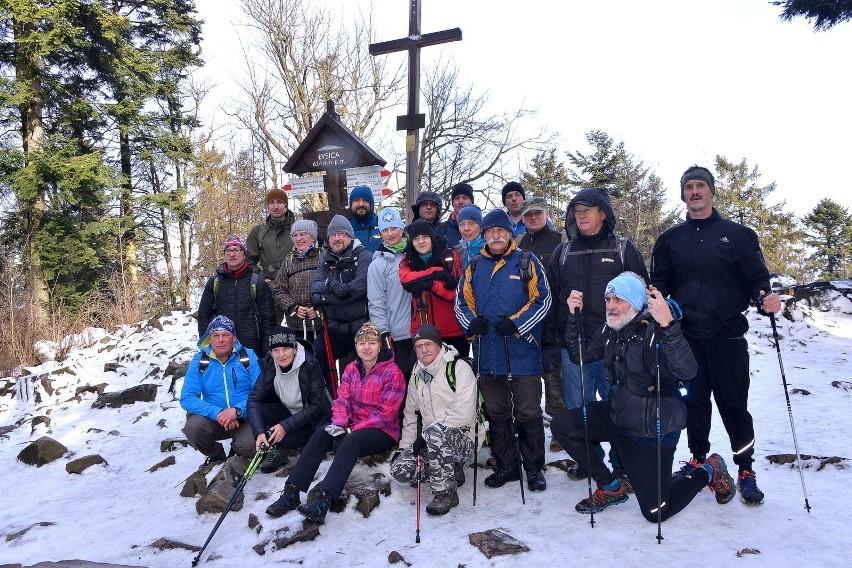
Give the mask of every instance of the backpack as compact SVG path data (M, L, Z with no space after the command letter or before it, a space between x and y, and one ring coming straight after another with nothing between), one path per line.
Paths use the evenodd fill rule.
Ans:
M248 372L250 365L250 360L247 353L246 348L243 347L239 350L240 362ZM202 376L204 372L205 372L209 365L209 361L210 357L206 352L204 352L199 362L199 372Z
M455 368L457 363L461 358L473 371L473 361L471 357L455 357L453 361L447 362L446 369L445 371L448 383L454 393L456 390L456 385ZM480 424L485 424L485 416L484 399L480 390L479 392L476 411L478 420Z
M570 243L573 241L566 241L562 244L563 248L560 260L560 266L564 266L568 256L575 256L589 254L598 254L615 252L619 253L623 270L624 264L625 254L627 243L626 236L612 234L616 241L616 247L611 249L606 249L592 250L588 249L580 251L570 251Z
M528 282L532 279L531 260L532 253L528 250L522 249L517 249L521 252L520 264L521 281ZM472 258L469 265L471 269L471 276L475 273L476 267L482 255L478 254Z

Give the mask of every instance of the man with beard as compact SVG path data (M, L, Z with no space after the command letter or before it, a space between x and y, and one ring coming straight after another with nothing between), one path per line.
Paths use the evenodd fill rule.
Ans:
M665 520L685 508L704 486L708 486L720 503L728 503L737 491L723 459L717 454L710 455L701 465L692 467L686 475L671 477L672 465L680 431L686 426L686 408L679 396L679 387L695 376L697 365L676 316L680 311L675 302L670 303L651 286L646 292L644 279L633 272L624 272L609 282L605 288L606 326L581 342L577 341L578 328L584 335L583 326L572 325L582 314L584 296L575 290L568 298L569 318L566 334L574 360L603 357L613 383L609 400L589 402L584 408L573 409L554 418L551 424L552 433L569 454L595 480L598 488L591 497L582 500L574 507L578 512L589 514L629 500L623 485L604 464L602 456L589 450L589 443L607 441L616 448L632 485L643 516L650 522Z
M351 215L350 222L352 226L355 238L372 254L381 246L381 236L378 224L378 218L374 210L375 206L372 190L366 186L357 186L350 192L349 203Z
M274 189L267 194L266 199L268 214L264 222L255 226L250 232L246 240L246 261L251 268L259 267L270 288L274 287L278 270L293 248L293 243L290 229L295 219L293 212L288 209L288 196L282 189Z
M456 317L466 336L473 339L475 369L480 375L481 391L489 417L491 449L499 469L484 480L487 486L495 488L520 479L519 461L523 461L529 489L534 492L546 490L546 480L543 472L545 455L543 418L540 403L542 395L541 375L542 371L541 350L542 326L551 302L550 290L541 264L534 255L519 250L512 238L512 225L507 212L495 209L483 217L482 228L486 243L477 259L466 268L458 290L455 308ZM518 434L517 442L513 437L516 427Z

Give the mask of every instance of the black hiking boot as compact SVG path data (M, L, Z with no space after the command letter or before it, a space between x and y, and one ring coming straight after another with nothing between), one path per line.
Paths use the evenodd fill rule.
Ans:
M455 488L451 488L446 490L437 492L435 494L432 501L426 506L426 512L432 515L443 515L459 504L458 494Z
M202 466L203 467L209 466L209 465L226 461L227 457L223 446L220 445L220 450L216 455L212 456L207 456Z
M484 482L486 486L493 488L497 488L501 487L508 482L517 481L520 479L519 471L516 469L503 470L505 469L499 469L487 477Z
M323 524L332 502L332 497L321 488L320 488L307 503L298 506L297 510L307 518L319 525Z
M576 463L567 469L567 474L570 479L577 481L585 480L588 476L587 472Z
M618 489L613 491L602 488L598 488L592 495L591 501L587 498L580 501L575 507L578 512L587 514L600 512L608 506L615 505L625 502L630 498L624 489L623 485L619 485Z
M275 518L279 517L292 510L296 509L301 504L299 489L290 483L286 483L279 498L266 509L266 514Z
M527 481L528 487L530 491L542 491L546 490L547 486L546 480L544 475L543 470L536 470L527 472Z
M711 466L714 472L708 486L715 495L717 503L721 504L725 504L731 501L736 495L736 486L726 467L724 459L718 454L714 453L707 457L704 463Z
M268 451L260 467L260 472L266 474L273 473L283 467L289 462L289 458L281 451L275 447L271 447Z
M457 462L453 464L454 466L454 477L457 487L461 487L466 481L464 470L464 466Z
M750 470L743 470L738 477L737 484L740 494L742 502L749 505L755 505L762 504L764 500L764 493L758 487L756 483L756 474Z

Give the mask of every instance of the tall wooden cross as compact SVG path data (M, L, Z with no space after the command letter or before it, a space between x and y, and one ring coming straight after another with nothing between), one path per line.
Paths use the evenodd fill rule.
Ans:
M412 216L410 207L416 199L419 188L418 178L419 130L425 127L425 114L419 113L420 86L420 49L428 46L462 40L462 32L460 27L421 35L421 11L420 0L410 0L409 21L409 37L369 45L369 53L374 56L407 50L409 54L409 71L407 115L397 116L397 130L406 130L406 216L410 220Z

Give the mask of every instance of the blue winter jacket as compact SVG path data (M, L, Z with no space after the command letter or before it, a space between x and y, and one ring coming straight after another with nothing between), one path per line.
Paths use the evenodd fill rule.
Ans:
M261 372L255 352L249 348L245 350L249 359L249 366L247 370L239 359L242 346L237 339L234 350L224 365L213 354L208 334L204 334L197 343L200 350L191 361L186 374L181 392L180 404L187 412L203 416L215 421L218 414L226 408L239 408L245 418L247 414L247 398ZM205 372L200 372L199 364L205 352L210 359Z
M474 317L480 316L488 320L488 331L482 338L473 340L475 362L481 361L478 371L482 374L507 375L503 337L497 335L492 328L502 314L512 318L520 333L508 338L509 356L513 375L541 375L542 368L541 353L542 326L551 304L550 290L543 266L533 254L530 259L531 280L523 281L520 268L521 252L511 240L506 252L499 256L492 256L487 245L483 247L478 261L467 266L459 285L455 308L456 317L465 334Z

